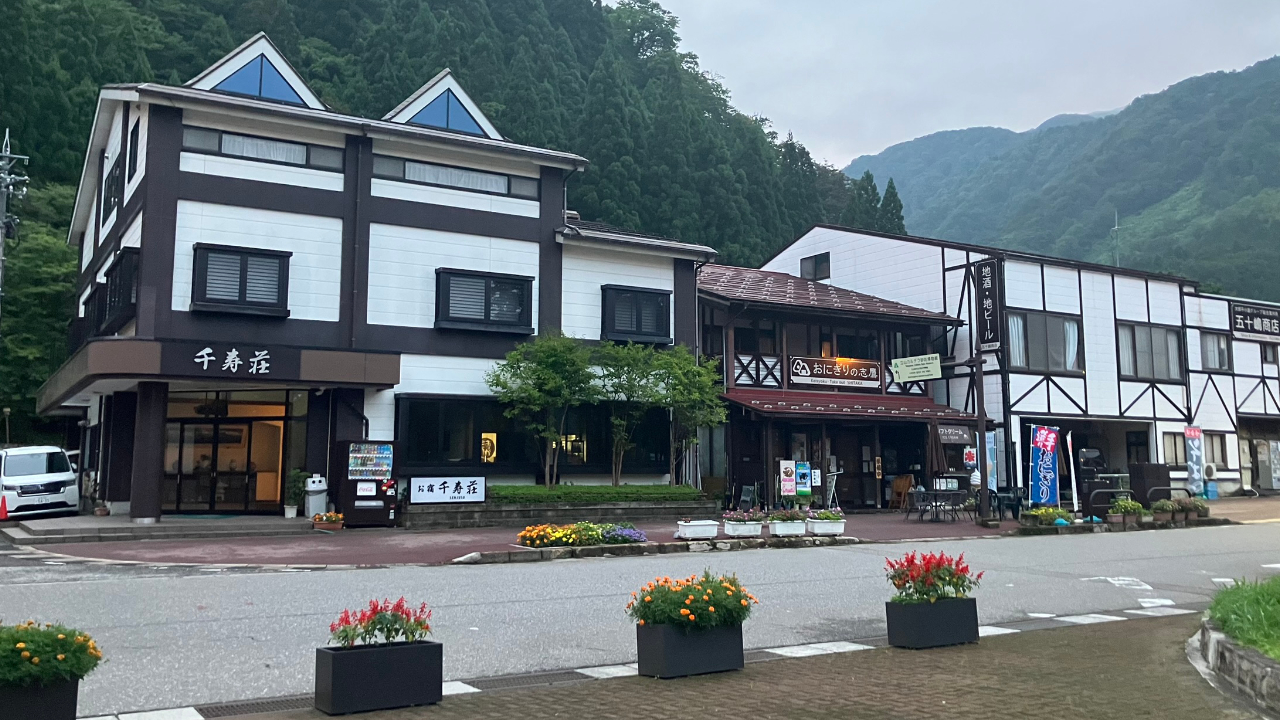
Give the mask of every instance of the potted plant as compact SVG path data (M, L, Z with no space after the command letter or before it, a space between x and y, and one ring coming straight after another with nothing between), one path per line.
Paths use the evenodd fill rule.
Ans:
M1192 518L1198 518L1197 503L1198 498L1185 497L1187 498L1178 498L1175 502L1177 513L1174 520L1180 520L1185 523L1190 524L1194 522Z
M78 682L96 667L103 657L93 638L76 630L50 623L39 625L32 621L16 625L0 625L0 709L5 716L27 720L76 720Z
M670 678L740 669L744 666L742 627L757 599L733 576L715 576L705 570L701 577L692 575L685 579L657 578L633 594L627 605L628 614L636 621L638 659L637 670L641 676Z
M431 612L424 603L413 609L402 596L397 602L371 600L366 608L356 611L344 610L338 620L330 625L331 640L336 646L316 649L314 708L331 715L432 704L441 701L443 680L442 644L425 639L431 631L430 622Z
M973 575L962 554L954 558L943 553L931 553L920 555L911 551L901 560L886 559L886 576L898 593L885 604L889 644L896 647L919 649L974 642L978 641L977 601L969 595L978 585L984 573Z
M1196 511L1196 516L1199 518L1208 518L1210 515L1210 506L1206 501L1200 498L1192 498L1192 504Z
M312 518L313 529L319 530L334 531L341 530L344 524L343 515L335 512L316 513Z
M719 527L718 521L712 520L693 520L686 517L678 521L678 530L674 537L689 540L698 540L713 539L718 535Z
M1153 502L1151 508L1153 517L1156 523L1171 523L1173 520L1173 516L1178 507L1172 500L1164 499Z
M810 510L806 519L806 528L812 534L820 536L838 536L844 533L846 521L842 510L837 507L819 510Z
M1113 522L1113 516L1120 516L1119 521L1122 526L1126 526L1131 522L1136 523L1141 516L1143 509L1140 503L1131 499L1116 499L1111 504L1107 519L1109 523Z
M753 508L748 510L731 511L724 513L723 517L725 533L729 537L757 537L761 535L764 521L766 516L761 510Z
M289 474L286 484L285 492L284 517L289 519L296 518L298 509L305 501L307 472L300 470L295 470Z
M770 535L775 537L792 536L800 536L805 535L807 515L799 509L777 509L768 514L768 518L770 529Z

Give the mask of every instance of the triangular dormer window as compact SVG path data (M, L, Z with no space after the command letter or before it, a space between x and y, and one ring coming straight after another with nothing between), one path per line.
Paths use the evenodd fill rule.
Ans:
M484 131L451 90L447 90L413 116L408 123L484 136Z
M260 54L240 69L215 86L214 90L299 105L305 105L298 93L294 90L272 63L265 56Z
M185 85L189 87L321 110L327 109L264 33L259 33L248 41L228 54Z
M445 69L385 116L383 120L450 131L498 140L503 139L478 106L461 87L449 70Z

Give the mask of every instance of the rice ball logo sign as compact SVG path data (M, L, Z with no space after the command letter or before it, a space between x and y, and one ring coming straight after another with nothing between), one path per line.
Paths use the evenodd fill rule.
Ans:
M806 363L804 358L796 358L793 359L791 368L793 377L812 377L812 372L808 363Z

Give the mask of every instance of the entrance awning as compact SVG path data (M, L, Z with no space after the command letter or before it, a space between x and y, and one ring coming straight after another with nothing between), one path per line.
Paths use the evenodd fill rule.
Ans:
M887 420L926 421L942 420L961 423L976 422L976 416L950 407L937 404L927 397L907 395L876 395L849 393L733 388L722 396L730 402L761 414L774 416L799 417L807 419L832 418L874 418Z

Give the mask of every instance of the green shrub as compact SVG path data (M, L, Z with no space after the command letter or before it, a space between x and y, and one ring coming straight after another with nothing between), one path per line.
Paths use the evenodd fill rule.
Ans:
M1042 506L1041 507L1024 510L1022 514L1035 518L1043 523L1051 524L1058 519L1063 519L1071 523L1074 519L1074 515L1069 511L1055 507Z
M1111 514L1117 514L1129 516L1136 516L1142 514L1145 510L1139 502L1129 499L1118 499L1113 501L1110 507Z
M29 621L15 626L0 625L0 685L17 686L47 686L74 679L81 679L95 668L103 656L91 637L74 629L47 623L43 627Z
M1241 643L1254 648L1274 659L1280 660L1280 576L1261 582L1238 581L1236 585L1220 590L1215 597L1209 609L1210 618L1229 636Z
M554 503L648 502L700 500L703 496L699 489L689 486L659 486L625 485L616 487L610 486L588 486L560 485L551 487L523 485L490 485L486 490L489 502L519 504Z
M1178 510L1178 505L1171 500L1163 499L1153 502L1151 509L1154 512L1167 513L1171 513Z

